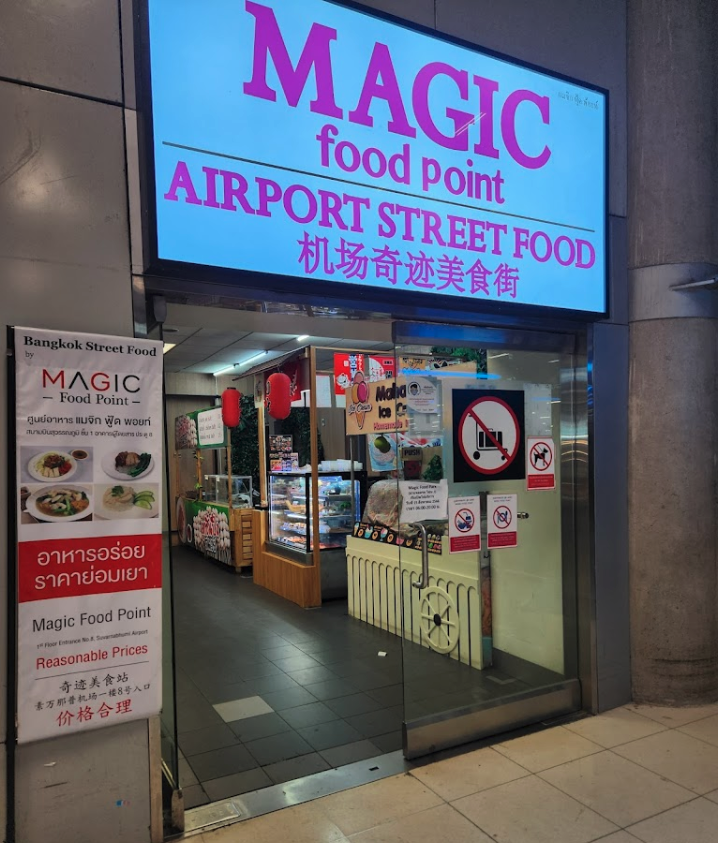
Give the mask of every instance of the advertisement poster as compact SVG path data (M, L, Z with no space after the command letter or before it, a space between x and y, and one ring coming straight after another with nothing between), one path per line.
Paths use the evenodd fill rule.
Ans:
M194 548L206 556L227 564L232 564L231 536L228 517L229 509L200 501L194 501L178 497L176 507L177 531L181 542Z
M364 522L356 522L352 534L357 538L404 547L408 549L421 550L423 546L423 539L420 533L409 536L404 536L394 530L380 524L371 524ZM442 538L441 534L427 530L428 552L437 555L442 555Z
M289 472L296 472L298 469L298 453L293 451L293 437L290 435L269 435L269 462L270 472L274 473Z
M467 390L452 391L454 471L454 481L458 483L485 480L512 480L525 478L524 439L524 392L516 390Z
M357 286L401 295L453 297L458 307L523 304L598 313L606 309L606 93L341 4L322 0L215 0L211 3L148 0L158 258L284 276L332 283L353 297ZM191 45L192 62L186 62L177 44Z
M18 593L18 742L25 743L156 715L161 709L162 461L163 447L162 342L15 327L16 423L16 486Z
M553 438L543 437L528 437L527 444L527 491L552 490L556 489L555 464L555 447Z
M396 433L382 433L375 435L371 434L366 436L367 444L367 451L369 455L370 467L372 471L381 472L389 472L397 470L398 466L398 445Z
M451 554L471 551L477 551L481 549L481 509L479 496L449 497L448 506L449 546Z
M517 522L517 494L508 494L506 495L487 495L487 545L489 550L518 547Z
M361 372L369 382L373 382L388 379L393 379L395 375L395 360L393 356L380 356L346 353L334 353L334 386L336 395L344 395L349 389L357 372Z
M368 382L362 373L358 372L354 377L351 387L347 392L345 413L346 417L346 434L350 435L407 431L409 424L406 401L406 382L402 379Z

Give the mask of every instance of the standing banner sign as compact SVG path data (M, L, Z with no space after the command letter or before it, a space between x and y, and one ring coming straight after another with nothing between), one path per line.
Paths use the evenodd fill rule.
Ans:
M554 490L556 486L555 473L555 448L553 439L545 437L527 437L527 491L540 490Z
M14 328L16 397L16 487L13 491L17 525L18 670L17 704L18 742L25 743L156 715L161 709L162 464L163 446L162 382L162 342L24 328Z
M479 496L449 497L448 508L449 542L451 554L472 551L477 551L481 549L481 509Z
M517 494L507 494L505 495L487 495L487 545L489 550L504 548L518 547L517 524Z

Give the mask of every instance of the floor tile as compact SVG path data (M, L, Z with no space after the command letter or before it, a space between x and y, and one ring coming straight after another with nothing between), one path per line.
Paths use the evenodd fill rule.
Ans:
M678 727L718 714L718 703L705 706L679 707L665 707L634 704L625 707L630 710L661 723L670 728Z
M254 679L272 675L278 675L282 673L281 669L274 663L268 662L252 665L248 665L239 670L240 678L244 681L249 682Z
M403 742L401 729L397 729L384 735L371 736L371 742L381 749L383 753L390 753L396 751L401 750L403 746Z
M616 748L614 752L698 794L705 794L718 788L718 748L679 731L671 730Z
M320 702L316 702L282 711L282 717L293 729L299 729L339 719L338 715L324 704Z
M338 714L341 718L363 714L381 709L383 706L378 701L363 693L359 693L326 701L327 706Z
M289 675L282 673L278 673L273 675L255 678L245 683L251 690L255 694L264 696L267 693L285 689L297 687L297 683Z
M679 731L718 747L718 714L714 716L696 721L679 728Z
M698 799L630 827L629 832L644 843L714 843L718 837L718 805L704 799Z
M269 786L273 784L266 772L259 768L255 768L247 771L226 776L216 779L206 781L202 784L211 801L217 801L241 795Z
M329 681L307 685L306 690L319 700L328 700L353 695L359 690L348 680L338 678Z
M401 677L395 674L379 671L351 674L345 677L360 691L366 691L397 684Z
M318 667L319 663L307 654L301 653L300 654L289 658L278 660L273 663L277 668L286 673L296 672L305 669Z
M561 727L556 727L520 737L494 746L495 750L530 771L537 772L601 751L602 747Z
M466 818L449 805L441 805L410 816L400 818L352 836L351 843L438 843L442 841L451 841L451 843L492 843L491 839Z
M234 722L243 719L262 715L272 713L274 709L261 696L251 696L246 698L229 701L215 705L215 709L225 722Z
M381 709L377 711L355 716L347 717L346 722L359 731L365 737L371 738L377 735L381 735L401 728L403 717L403 711L400 707L391 709Z
M714 802L718 803L718 790L712 792L711 793L705 794L705 797Z
M200 785L193 785L183 789L184 808L186 810L206 804L208 804L210 800Z
M360 740L355 742L322 750L320 754L334 768L359 761L380 756L385 752L369 740Z
M316 667L307 668L287 674L295 683L304 686L338 679L337 675L327 668L322 666L317 665Z
M232 746L190 757L189 762L200 782L223 777L232 774L255 768L258 764L243 745Z
M596 843L637 843L638 839L624 830L623 830L599 839Z
M404 688L402 684L397 684L367 691L368 696L376 700L384 706L391 707L395 705L403 704L404 700Z
M227 724L242 742L246 743L250 741L290 731L291 727L280 715L273 713L245 719Z
M343 720L334 720L302 729L298 729L298 733L316 750L321 751L361 740L362 736L359 732Z
M317 802L290 808L260 817L231 825L213 832L203 832L203 843L278 843L282 841L289 843L345 843L346 839L339 829L317 806Z
M433 807L441 803L441 799L418 781L405 775L386 779L317 800L314 804L346 835L351 835L377 825Z
M314 749L296 732L291 731L253 741L245 745L260 766L266 766L281 761L288 760L297 756L311 753Z
M448 802L462 797L515 780L528 775L527 770L490 748L485 748L461 754L451 758L417 767L410 774L419 780Z
M262 651L262 655L267 659L275 663L279 661L297 656L308 655L293 645L288 644L277 648Z
M271 779L273 783L278 784L290 781L331 769L330 764L321 756L317 753L311 753L288 760L269 765L262 768Z
M309 704L317 701L316 698L302 687L298 687L284 689L277 691L268 693L263 695L264 701L275 711L280 712L283 710Z
M252 696L255 692L253 688L247 682L238 682L233 684L229 684L225 686L211 688L203 687L202 692L207 701L213 705L224 702Z
M237 736L225 723L198 730L181 734L178 738L179 745L186 757L237 744Z
M568 724L565 728L605 748L610 748L663 731L667 728L656 721L647 718L624 708L619 708L605 713Z
M177 713L177 728L179 733L194 731L214 725L222 724L222 720L211 704L207 703L201 706L183 707L178 706Z
M502 843L588 843L617 830L616 826L578 802L533 775L459 799L452 805L493 838Z
M693 798L693 793L633 763L610 752L606 751L542 772L540 777L622 827L627 826L674 807Z
M179 788L185 788L199 784L198 780L191 767L186 759L180 759L178 764Z

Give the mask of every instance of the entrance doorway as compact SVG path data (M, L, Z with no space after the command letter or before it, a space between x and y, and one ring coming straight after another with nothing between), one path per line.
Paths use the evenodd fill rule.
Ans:
M176 502L189 484L170 478L170 532L174 627L174 699L166 699L164 754L170 789L182 789L190 827L201 827L203 806L224 802L223 821L242 818L257 800L268 810L282 806L269 794L289 789L301 801L398 771L406 760L582 708L577 573L588 537L579 530L587 498L585 360L580 333L555 334L379 321L317 319L308 334L273 333L282 316L252 313L252 331L228 327L233 320L226 310L170 304L163 338L175 346L167 353L167 414L170 461L179 453L171 434L175 417L210 407L227 382L254 396L256 383L295 359L306 343L313 361L303 409L321 442L300 452L295 439L283 465L270 465L271 437L289 435L269 417L258 425L264 458L244 507L261 523L252 539L253 565L226 565L179 540ZM323 593L313 610L291 601L258 560L265 551L274 565L313 566ZM470 403L494 395L518 411L515 431L489 421L464 431L458 423ZM531 437L552 442L552 488L527 489L527 445ZM490 547L487 515L495 495L509 495L516 541ZM455 499L471 500L480 546L452 547L451 508ZM232 457L203 452L202 476L231 476ZM412 488L438 497L437 511L406 509ZM248 363L231 369L232 382L213 377L235 357ZM337 390L342 362L350 356L354 369ZM387 371L372 375L371 357L384 358ZM309 394L321 380L324 407ZM462 466L461 436L472 442Z

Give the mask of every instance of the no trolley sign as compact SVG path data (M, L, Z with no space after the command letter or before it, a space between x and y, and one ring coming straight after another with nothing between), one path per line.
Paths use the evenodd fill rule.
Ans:
M503 390L454 390L452 398L453 424L454 482L475 482L485 479L500 480L515 480L525 478L524 417L524 392Z

